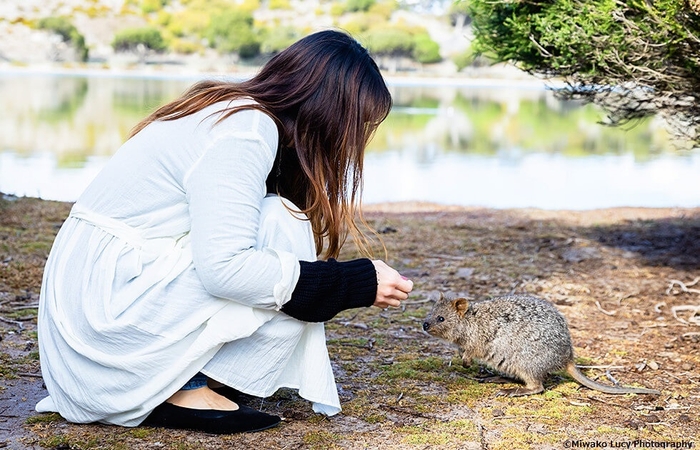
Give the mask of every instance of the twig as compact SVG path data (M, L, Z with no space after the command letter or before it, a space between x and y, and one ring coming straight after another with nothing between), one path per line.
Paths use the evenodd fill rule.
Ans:
M40 373L19 372L18 372L17 375L25 377L31 377L42 378L42 374Z
M37 304L28 305L20 306L16 306L12 307L13 311L32 309L37 309L39 306L38 302Z
M390 405L382 404L381 403L380 407L384 408L400 413L408 415L427 419L436 420L443 422L447 422L448 420L437 417L433 415L429 415L414 411L406 410L402 408L398 408Z
M689 283L684 283L678 280L670 280L670 284L666 291L666 295L675 295L679 293L675 291L674 287L677 285L680 289L681 292L691 293L695 293L700 294L700 290L696 289L689 289L690 286L693 286L699 282L700 282L700 277L698 277Z
M675 319L680 322L684 324L688 325L692 323L696 325L700 325L700 317L696 317L696 315L700 314L700 305L679 305L671 308L672 314ZM687 321L679 317L678 317L677 313L681 311L691 311L692 313Z
M603 309L599 302L599 301L595 300L597 301L595 302L598 309L598 310L607 315L612 316L616 314L617 312L617 310L613 311L607 311Z
M610 370L606 370L605 374L608 379L616 386L619 386L619 381L614 378L610 372Z
M427 258L435 258L446 259L459 260L459 261L463 260L467 258L466 256L460 256L444 254L435 254L431 255L428 255Z
M16 325L17 326L21 329L23 329L23 324L22 322L13 320L0 316L0 321L10 324Z
M549 58L550 57L552 57L552 54L548 51L539 43L536 40L532 34L529 35L529 40L536 46L541 56Z
M625 369L625 367L623 366L619 366L599 365L576 365L577 368L582 369L597 369L614 370L618 370Z
M595 401L611 406L612 406L624 409L629 409L625 406L605 401L593 396L589 396L588 398Z

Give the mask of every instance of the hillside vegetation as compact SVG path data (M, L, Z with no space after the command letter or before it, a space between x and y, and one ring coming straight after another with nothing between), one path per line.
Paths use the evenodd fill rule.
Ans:
M296 40L316 30L333 27L347 30L367 47L384 68L394 71L417 70L431 65L455 72L470 64L470 41L463 11L456 7L444 8L445 2L382 0L303 1L291 0L121 0L56 1L11 0L0 5L0 34L7 37L0 44L0 61L21 65L43 62L67 65L98 63L108 66L126 61L130 64L176 63L190 59L218 58L241 65L256 65L283 49Z

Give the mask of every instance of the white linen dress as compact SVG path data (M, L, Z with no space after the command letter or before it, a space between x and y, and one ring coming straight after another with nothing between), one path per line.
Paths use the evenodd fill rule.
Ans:
M299 394L313 403L313 410L332 416L341 410L327 349L323 324L301 322L278 311L290 298L299 277L299 260L312 261L317 259L310 224L298 213L293 215L283 204L293 207L287 200L266 195L265 181L273 165L279 135L273 119L258 110L241 110L215 125L227 103L221 103L179 120L153 122L123 145L77 201L56 238L46 264L40 300L38 326L41 370L49 395L37 404L37 412L54 411L73 423L100 422L134 427L199 371L245 393L266 398L281 387L299 388Z

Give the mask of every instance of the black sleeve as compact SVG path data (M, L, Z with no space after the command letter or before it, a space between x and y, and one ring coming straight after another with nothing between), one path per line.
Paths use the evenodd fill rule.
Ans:
M281 311L299 320L309 322L323 322L329 320L341 311L353 308L371 306L376 298L377 282L375 266L369 259L360 259L343 262L339 262L333 259L326 261L318 261L312 262L300 261L300 276L290 300L282 306Z

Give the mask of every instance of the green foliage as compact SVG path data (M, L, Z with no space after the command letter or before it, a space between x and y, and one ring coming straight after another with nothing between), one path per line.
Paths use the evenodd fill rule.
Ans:
M333 17L338 17L342 15L345 11L345 5L339 2L334 2L330 7L330 15Z
M143 13L147 14L159 11L167 4L167 0L141 0L140 7Z
M434 63L441 60L439 45L432 39L424 28L418 27L407 26L400 24L388 26L383 23L372 27L361 35L360 39L367 47L372 54L380 56L401 57L409 57L418 62L423 63Z
M115 51L131 51L137 49L140 44L148 49L156 51L163 51L166 47L162 34L157 28L151 27L141 27L139 28L130 28L122 30L115 35L112 45Z
M351 12L363 11L367 11L375 4L375 0L347 0L345 7L345 10Z
M451 56L451 60L455 63L459 72L468 66L479 67L486 66L492 64L493 62L486 54L479 54L475 52L473 44L466 49L458 53Z
M476 55L471 46L463 51L455 55L453 55L451 59L456 66L458 71L460 71L474 63L476 59Z
M166 14L159 18L168 31L174 35L180 37L193 35L201 37L209 26L211 19L211 14L206 11L195 9L188 9L174 13L173 15Z
M270 0L269 4L269 8L272 10L288 10L292 9L291 4L289 0Z
M341 27L352 35L359 35L370 29L386 27L386 19L382 16L378 14L369 12L357 12L359 13L346 14L340 24Z
M372 54L386 56L410 56L414 47L414 43L410 32L396 27L375 27L363 35L362 39L367 48Z
M461 14L466 15L470 13L470 6L469 2L465 1L456 1L451 4L449 8L449 14L454 15Z
M237 53L243 58L249 58L258 55L260 51L261 44L253 29L253 17L251 13L245 10L234 8L227 8L227 9L212 17L211 22L206 31L206 35L209 41L211 46L222 52L233 53Z
M260 52L264 54L274 54L284 49L302 37L302 32L294 27L277 27L267 30L260 46Z
M577 98L601 104L608 112L610 124L618 124L659 112L674 121L679 133L687 133L692 139L700 124L700 104L695 100L700 78L700 17L687 1L661 0L650 2L643 0L547 0L515 1L469 0L469 11L474 23L476 51L491 54L498 61L512 61L524 70L549 77L562 77L571 84L571 89L561 93L568 98ZM700 141L700 132L693 139Z
M438 62L442 60L440 53L440 46L426 33L420 33L414 39L414 48L412 52L413 59L421 63L428 64Z
M75 47L81 61L87 61L89 55L89 51L85 43L84 37L69 20L68 18L60 16L62 17L49 17L39 20L38 25L39 29L47 30L58 34L64 42L69 43Z
M369 13L378 15L382 17L386 20L390 19L391 15L398 9L398 3L394 0L385 0L374 4L368 9Z
M170 47L174 52L182 54L191 54L203 52L204 48L201 44L185 39L175 39L171 42Z

